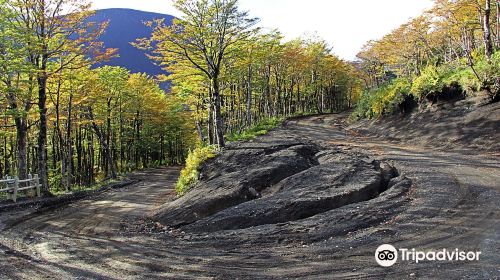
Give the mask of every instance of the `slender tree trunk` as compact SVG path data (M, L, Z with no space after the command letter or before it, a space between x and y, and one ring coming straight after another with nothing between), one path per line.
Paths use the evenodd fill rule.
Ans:
M123 133L124 129L123 108L122 110L122 100L120 97L119 114L120 123L119 126L119 142L120 168L119 167L120 172L123 171L124 161L125 154L124 151Z
M500 49L500 0L497 0L496 3L496 45L497 49Z
M83 167L82 162L82 156L83 158L82 149L82 145L83 147L82 140L82 133L81 131L82 129L80 125L76 128L76 141L75 145L76 147L76 170L78 170L78 173L75 172L75 179L76 183L81 184L82 184L82 180L81 171Z
M271 70L271 65L269 65L266 67L265 76L265 92L264 99L265 97L264 104L264 111L267 117L271 117L272 116L271 107L271 101L272 103L271 96L270 82Z
M213 87L213 91L212 96L213 94L214 114L214 130L216 139L216 143L219 148L223 148L225 147L225 143L223 127L223 121L221 109L221 102L220 93L219 82L217 77L214 77L212 81Z
M54 136L58 139L56 140L59 152L60 157L61 175L61 183L65 188L66 192L70 190L70 183L68 180L69 176L68 175L68 161L67 156L68 158L65 140L62 131L61 127L60 114L60 105L61 89L62 81L60 76L57 84L55 110L56 117L54 131ZM53 156L54 162L57 157ZM54 144L54 151L56 148L56 144Z
M484 15L483 23L484 27L484 40L485 54L488 60L490 60L493 53L493 47L491 37L490 19L491 9L491 2L490 0L486 0Z
M276 68L274 72L275 72L276 90L276 94L274 103L274 107L273 112L274 112L274 116L277 116L281 114L280 106L281 102L281 84L279 76L278 71Z
M139 168L139 164L140 146L140 119L139 121L140 116L140 112L138 111L136 112L135 123L135 154L134 158L135 162L135 168L137 169Z
M164 136L163 133L160 137L160 148L159 161L159 165L162 166L163 164L164 147Z
M214 104L212 98L211 96L211 98L208 105L208 114L207 131L209 143L210 145L214 145L215 144L214 127L214 113L213 115L214 109Z
M15 114L14 118L16 130L17 141L16 145L17 149L17 161L18 175L21 180L27 178L28 171L27 170L27 130L28 130L26 117L22 117L23 114ZM17 100L13 92L9 88L7 94L9 106L12 110L16 111L18 108ZM10 88L11 86L11 81L7 81L7 87Z
M106 146L108 150L109 151L105 151L104 164L106 178L109 174L111 168L112 169L114 164L112 159L111 138L111 106L112 98L108 98L107 102L106 113L107 111L106 118L106 133L105 140Z
M67 154L64 156L66 159L66 174L62 175L66 177L65 180L67 189L71 189L71 186L73 182L73 152L72 137L71 133L72 129L72 107L73 95L74 94L70 93L69 98L67 112L66 130L66 134L65 141L63 142L65 150Z
M247 87L246 106L246 123L249 128L252 124L252 109L251 111L252 105L252 66L251 62L248 66L247 73Z
M20 179L24 179L27 178L28 171L27 170L27 127L25 121L25 120L16 121L17 147L18 159L17 164L18 162L18 175Z
M50 195L48 180L47 153L47 109L46 104L47 94L46 90L47 82L47 75L43 72L37 77L38 87L38 95L39 123L38 148L38 173L42 187L42 192L46 195ZM43 62L42 63L42 71L45 71L46 67L46 58L42 58Z
M97 136L102 148L104 155L104 157L108 163L110 163L108 166L111 174L111 178L115 179L117 176L115 165L114 166L113 161L112 152L110 146L109 146L106 138L103 134L101 130L94 120L92 109L88 108L89 114L89 118L92 122L92 126L96 135Z
M8 149L8 145L7 136L6 138L5 136L3 145L5 158L4 159L5 174L7 175L11 172L10 165L10 157L12 156L12 152L9 153Z

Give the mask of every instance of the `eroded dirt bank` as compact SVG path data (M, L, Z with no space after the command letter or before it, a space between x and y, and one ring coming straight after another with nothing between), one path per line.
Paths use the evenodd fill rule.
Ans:
M424 103L404 114L396 114L377 120L364 120L353 123L348 129L365 136L376 137L383 139L391 139L395 141L403 141L421 146L425 145L431 147L448 150L448 149L457 150L464 147L476 151L484 151L500 153L500 111L500 102L491 103L489 98L482 93L474 97L453 99L449 100L439 100L434 103Z
M443 278L494 279L499 277L500 247L500 162L493 154L476 154L471 150L434 151L426 148L364 137L345 129L344 115L327 115L290 121L287 125L254 142L234 144L221 156L202 169L202 178L198 187L181 199L174 201L172 189L179 169L160 169L138 174L139 183L86 200L28 219L23 219L23 211L0 213L0 275L5 278L31 279L36 278L125 279L193 278L240 279L284 278L345 278L349 279L370 278ZM483 252L479 262L426 262L418 263L399 262L390 268L378 267L373 256L376 248L384 242L400 247L426 250L448 248ZM145 216L159 222L143 221Z

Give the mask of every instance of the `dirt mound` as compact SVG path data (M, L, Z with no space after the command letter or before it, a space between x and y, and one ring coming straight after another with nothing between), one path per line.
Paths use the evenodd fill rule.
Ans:
M153 218L168 226L181 227L183 231L196 232L214 232L222 230L230 230L243 229L256 226L282 223L300 220L350 204L368 200L376 197L387 189L391 180L398 176L396 169L386 163L373 160L365 156L349 154L341 150L324 149L317 145L303 141L295 137L275 137L271 135L252 142L232 144L217 158L204 164L201 170L201 178L195 187L183 197L164 206L154 214Z
M486 95L479 95L474 97L465 99L459 98L450 98L442 100L437 99L433 102L428 102L413 110L408 114L401 114L390 116L377 120L365 120L354 123L347 128L355 133L372 137L376 137L393 140L403 140L412 144L438 147L447 149L470 148L477 150L500 152L500 143L498 139L500 135L500 102L492 103Z

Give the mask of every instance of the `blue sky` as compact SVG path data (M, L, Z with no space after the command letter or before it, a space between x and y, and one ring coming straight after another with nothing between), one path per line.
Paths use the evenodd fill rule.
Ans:
M267 28L278 28L289 40L305 34L316 34L323 38L331 44L335 53L344 59L353 60L365 42L371 39L378 39L400 25L406 22L409 18L417 16L432 6L433 0L240 0L240 5L243 10L248 10L250 15L261 19L261 26ZM98 9L107 8L128 8L170 14L179 16L179 12L174 9L170 0L94 0L94 7Z

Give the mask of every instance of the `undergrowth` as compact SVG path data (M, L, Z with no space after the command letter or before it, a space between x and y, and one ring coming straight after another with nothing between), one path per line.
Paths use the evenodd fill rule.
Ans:
M281 117L274 117L262 121L251 127L239 133L236 132L231 134L226 137L227 141L231 142L238 141L243 141L255 139L258 136L265 135L271 130L279 126L284 122L285 118Z
M398 78L377 88L365 92L361 97L354 112L350 117L354 119L370 118L378 118L384 115L392 114L397 110L399 105L408 97L412 97L417 100L423 100L429 95L438 95L443 92L447 88L458 86L469 95L486 88L494 87L500 74L500 52L496 52L489 63L482 55L476 55L473 68L467 65L467 62L464 60L438 66L430 65L423 69L420 75L412 79Z
M198 147L190 151L187 157L185 166L181 172L180 176L176 185L176 193L180 196L184 195L197 181L199 176L199 168L201 164L207 160L216 156L216 150L215 146L205 146L203 147Z
M352 116L357 119L378 117L384 114L389 114L394 112L399 104L400 104L404 101L405 97L409 95L411 87L410 81L405 79L396 79L391 82L371 91L365 92L360 99Z

